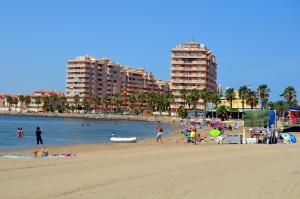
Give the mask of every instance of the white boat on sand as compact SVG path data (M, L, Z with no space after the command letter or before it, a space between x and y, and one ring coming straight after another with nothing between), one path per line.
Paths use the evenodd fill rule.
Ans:
M123 137L111 137L110 140L111 142L118 143L133 143L137 142L137 138L135 137L121 138Z

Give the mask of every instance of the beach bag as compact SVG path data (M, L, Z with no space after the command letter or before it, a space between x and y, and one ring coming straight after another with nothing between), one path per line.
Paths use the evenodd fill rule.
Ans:
M283 139L283 143L290 143L290 135L286 133L283 133L282 135Z
M290 143L296 143L296 138L293 134L289 134L290 138Z

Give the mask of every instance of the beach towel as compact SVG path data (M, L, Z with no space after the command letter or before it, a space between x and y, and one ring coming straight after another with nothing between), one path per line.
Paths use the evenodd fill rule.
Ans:
M14 159L35 159L37 158L32 155L3 155L1 156L0 156L1 158ZM55 155L51 155L44 157L39 157L41 158L50 159L54 158L58 158L71 157L76 156L76 154L57 154Z

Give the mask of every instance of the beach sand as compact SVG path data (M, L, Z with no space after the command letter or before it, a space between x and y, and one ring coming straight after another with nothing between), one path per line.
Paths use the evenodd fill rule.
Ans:
M216 145L173 143L175 138L180 137L178 133L172 133L163 144L157 144L152 138L135 144L115 144L81 145L54 147L50 147L50 154L67 152L76 153L77 157L72 157L57 159L6 159L0 158L0 199L48 199L53 198L57 199L68 198L74 199L79 198L106 198L110 199L119 198L133 199L147 198L151 199L158 198L204 198L225 199L244 198L300 199L300 144L254 145ZM32 150L22 151L22 154L31 153ZM19 150L10 154L21 154ZM0 154L7 154L7 152L0 152Z

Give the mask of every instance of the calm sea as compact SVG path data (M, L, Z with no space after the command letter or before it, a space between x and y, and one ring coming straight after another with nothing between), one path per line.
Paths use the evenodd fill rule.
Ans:
M35 136L35 130L38 125L43 131L42 135L45 146L69 145L73 144L102 143L109 142L109 138L114 131L118 137L129 137L134 136L139 139L143 139L154 136L156 135L155 130L156 123L152 123L145 121L135 121L113 120L89 119L72 118L50 117L22 116L0 115L0 151L9 150L29 148L34 148L36 143ZM16 134L18 126L19 127L23 128L24 134L23 138L18 138ZM170 132L173 128L167 124L161 124L166 134Z

